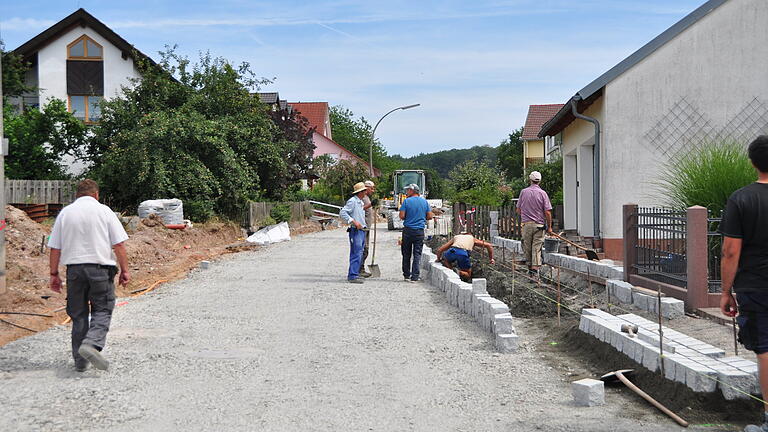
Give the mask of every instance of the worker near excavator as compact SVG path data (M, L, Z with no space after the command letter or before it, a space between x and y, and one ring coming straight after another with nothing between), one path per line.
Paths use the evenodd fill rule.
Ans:
M345 223L349 225L348 229L350 246L349 266L347 278L349 283L359 284L363 283L360 273L360 269L362 264L362 258L365 240L365 233L367 226L365 217L363 199L367 193L366 186L362 181L353 186L353 194L347 201L345 205L340 211L339 215Z
M552 235L552 206L547 193L540 186L542 176L540 172L534 171L529 174L530 186L521 191L515 212L521 217L522 231L522 244L527 265L531 274L538 275L538 271L542 261L542 248L546 232Z
M461 234L455 236L439 248L436 253L437 258L437 262L441 262L445 267L452 269L456 268L461 279L466 282L470 282L472 278L471 252L476 248L485 248L489 254L490 264L495 264L494 253L492 244L476 238L464 230Z
M407 197L403 202L399 210L399 216L403 223L403 230L401 247L402 259L402 269L405 282L418 282L420 279L420 262L425 234L426 221L432 219L434 215L428 202L424 198L420 196L420 190L417 184L410 184L405 187Z
M721 312L728 317L736 317L739 329L738 339L746 348L755 353L757 357L760 388L764 399L768 394L768 229L766 222L768 218L768 136L764 135L755 139L748 147L748 156L758 175L757 181L737 190L728 198L724 214L718 228L723 237L721 265L721 285L722 289L720 305ZM768 432L768 404L764 404L763 421L761 425L747 425L744 432Z
M375 182L368 180L364 182L366 189L366 193L362 200L366 224L370 228L375 228L375 221L374 223L375 215L375 204L373 201L372 197L375 191ZM365 262L369 254L370 236L370 229L365 231L365 239L362 256L359 274L362 277L367 278L371 276L370 272L365 271Z
M59 275L59 264L67 265L66 311L72 321L72 350L76 371L81 372L86 370L89 363L99 370L107 370L110 364L101 353L105 345L115 303L114 279L118 272L116 264L120 263L119 283L124 286L130 281L127 256L124 243L129 237L114 212L107 206L99 203L99 186L94 180L86 179L77 184L76 201L62 209L56 218L48 244L50 251L50 288L56 292L61 292L62 281Z

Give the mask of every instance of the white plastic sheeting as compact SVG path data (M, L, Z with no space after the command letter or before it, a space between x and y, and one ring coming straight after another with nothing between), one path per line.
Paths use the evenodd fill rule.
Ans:
M138 216L142 219L149 217L150 214L157 214L163 221L165 225L184 224L183 206L182 201L178 199L158 199L143 201L138 208Z
M287 222L282 222L282 223L265 227L250 236L246 239L247 241L261 246L286 241L290 241L290 230Z

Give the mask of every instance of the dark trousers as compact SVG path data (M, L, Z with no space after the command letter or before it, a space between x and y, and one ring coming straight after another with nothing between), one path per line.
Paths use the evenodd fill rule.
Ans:
M420 260L422 252L424 239L424 229L415 229L404 227L403 229L401 249L402 255L402 264L403 276L412 280L418 280L420 273Z
M349 280L357 279L359 276L365 239L365 231L351 227L349 230L350 254L349 260L348 279Z
M109 329L112 315L115 305L115 298L114 277L116 273L116 268L112 266L102 266L94 264L67 265L67 300L66 311L72 321L72 344L73 358L78 365L87 361L78 352L79 347L84 343L91 345L100 350L105 346L107 333Z
M366 271L365 270L365 262L369 254L370 235L370 231L365 231L365 238L362 256L360 267L360 272Z

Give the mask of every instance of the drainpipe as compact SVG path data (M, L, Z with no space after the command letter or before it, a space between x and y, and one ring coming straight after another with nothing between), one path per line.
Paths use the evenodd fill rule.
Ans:
M600 124L597 119L578 113L577 104L582 98L577 94L570 101L573 117L593 123L595 130L595 136L593 152L593 228L595 238L601 238L600 231Z

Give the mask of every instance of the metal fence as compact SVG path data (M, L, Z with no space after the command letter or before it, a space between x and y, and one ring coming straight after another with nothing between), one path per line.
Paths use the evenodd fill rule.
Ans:
M707 241L708 253L708 291L712 293L722 292L720 262L721 264L721 253L723 238L722 234L717 231L722 218L722 213L716 214L710 210L708 217L708 237Z
M637 242L635 246L637 257L634 266L637 270L637 274L657 281L681 287L686 287L687 277L686 237L687 233L687 215L685 210L677 210L665 208L655 208L639 207L637 215Z

